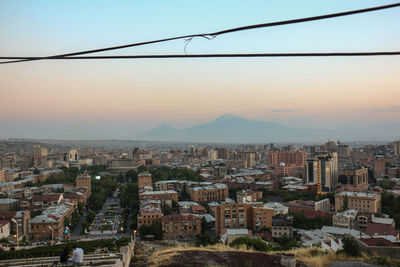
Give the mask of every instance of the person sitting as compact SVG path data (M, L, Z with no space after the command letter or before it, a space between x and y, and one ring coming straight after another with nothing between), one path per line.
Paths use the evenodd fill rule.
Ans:
M58 263L64 264L67 263L69 255L69 249L66 245L60 255L60 261L58 262L59 261L55 261L54 260L53 265L58 265Z
M73 248L73 252L71 256L71 259L68 259L66 263L80 264L83 263L83 259L84 253L82 248L78 248L77 245L73 245L72 250Z
M69 248L66 246L60 256L60 263L62 264L67 262L68 261L69 253Z

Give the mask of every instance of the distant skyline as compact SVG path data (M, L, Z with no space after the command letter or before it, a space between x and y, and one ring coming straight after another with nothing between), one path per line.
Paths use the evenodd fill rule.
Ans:
M74 61L47 61L0 65L0 137L65 138L71 139L112 138L134 139L142 133L164 123L179 128L185 128L207 122L228 113L259 121L271 121L294 127L333 129L346 126L366 127L371 125L400 123L400 56L392 57L213 59L122 60ZM248 1L237 3L230 1L203 1L199 2L177 1L56 1L18 1L5 0L0 2L0 52L1 56L41 56L136 42L193 33L208 32L245 25L338 12L393 3L398 1L357 0L353 1ZM235 52L240 53L265 52L396 51L400 50L400 7L365 14L308 23L256 30L217 37L213 40L193 39L187 47L188 54L199 53ZM112 52L103 55L122 54L184 53L184 41L177 41L164 44Z

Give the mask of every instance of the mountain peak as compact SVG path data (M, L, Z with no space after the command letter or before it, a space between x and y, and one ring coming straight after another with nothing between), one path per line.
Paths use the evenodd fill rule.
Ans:
M224 114L216 119L214 120L217 121L226 120L239 119L246 120L245 118L232 114L226 113L228 114Z

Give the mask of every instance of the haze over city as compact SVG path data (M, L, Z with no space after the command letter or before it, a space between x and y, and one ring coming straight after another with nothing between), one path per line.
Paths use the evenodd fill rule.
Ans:
M210 266L285 267L400 266L400 2L363 0L243 1L214 0L192 1L22 0L0 0L0 266L33 266L165 267Z
M109 138L136 139L148 131L164 123L181 129L209 122L227 113L258 121L277 122L294 128L333 129L350 126L365 128L378 126L398 129L400 109L398 102L400 95L399 59L395 57L307 58L207 59L52 61L29 62L24 64L8 64L0 66L0 94L2 101L0 108L0 137L88 139ZM1 1L0 6L1 37L0 48L2 55L27 56L44 56L78 50L90 49L193 33L215 31L231 27L324 14L373 6L377 1L294 2L286 1L273 2L259 1L236 3L228 1L204 1L197 3L174 1L151 3L120 2L117 6L106 1L71 1L60 3L49 1ZM397 25L400 10L390 9L329 20L235 33L210 40L195 38L186 47L187 54L204 53L371 51L395 51L400 41L400 31ZM184 42L180 40L168 43L109 52L103 55L184 53ZM395 1L385 1L379 4L389 4Z

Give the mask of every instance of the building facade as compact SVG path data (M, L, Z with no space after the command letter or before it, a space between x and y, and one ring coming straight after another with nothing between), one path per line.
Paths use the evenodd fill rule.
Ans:
M340 170L339 173L339 182L343 184L350 185L357 189L359 191L366 191L368 188L368 168L363 167L356 165L358 166L350 166Z
M141 189L145 187L152 187L152 175L150 173L146 172L144 173L140 173L138 176L138 188Z
M163 235L163 239L166 240L175 239L173 240L188 239L194 239L196 235L201 234L201 217L197 215L189 214L170 214L161 218L161 224Z
M376 213L381 212L381 195L373 193L353 192L340 192L335 195L335 211L345 210L352 209L369 213Z
M317 153L313 156L308 158L306 164L305 172L306 182L309 183L313 183L318 185L318 192L334 192L338 184L338 160L336 152L327 153L322 151L321 153Z
M228 186L224 184L217 184L219 183L207 186L201 186L195 187L190 189L191 200L195 202L208 202L224 200L229 197L228 196Z

